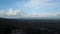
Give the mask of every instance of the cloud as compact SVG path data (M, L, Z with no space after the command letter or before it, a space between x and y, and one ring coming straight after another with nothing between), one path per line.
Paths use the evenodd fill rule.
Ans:
M5 14L3 10L0 10L0 15L4 15Z
M60 16L60 12L50 13L45 12L47 13L36 13L38 12L32 13L30 14L25 12L22 10L14 10L10 8L9 11L6 12L2 10L0 12L0 17L9 18L19 18L32 17L50 17L54 16L59 17Z
M7 15L15 15L17 14L13 11L14 10L10 8L8 12L7 11Z
M26 2L25 7L31 8L34 9L46 8L50 9L58 7L60 7L59 3L57 2L52 1L54 0L28 0L30 1ZM52 4L52 2L53 2L53 3Z
M55 15L59 17L60 16L60 12L56 12Z
M14 10L10 8L8 9L10 10L6 12L7 15L16 16L14 15L22 16L24 14L23 10Z
M40 4L41 1L39 0L32 0L28 1L25 5L27 7L31 8L35 8L35 9L39 8Z
M35 12L39 12L39 11L42 12L43 11L45 12L48 11L49 12L50 11L50 9L53 9L57 7L60 7L60 3L58 3L56 0L30 0L25 2L25 1L20 3L20 2L16 2L15 7L17 5L18 7L22 8L27 11L27 10L31 10L33 12L35 11ZM13 10L9 9L9 12L7 12L8 13L8 15L17 15L17 16L22 16L22 17L36 17L36 16L39 16L39 17L48 17L48 16L55 16L58 15L58 13L56 14L56 13L43 13L42 15L41 13L32 13L32 14L25 13L23 10L15 10L14 12ZM46 11L44 11L46 9ZM14 3L13 6L14 6ZM41 10L43 10L41 11ZM26 9L27 8L27 9ZM35 10L34 10L35 9ZM29 11L28 12L29 12Z
M0 13L0 17L12 18L18 18L19 16L19 18L23 16L24 16L24 12L21 10L14 10L11 8L10 7L8 11L1 10Z
M27 14L26 17L40 17L40 13L33 13L31 14Z

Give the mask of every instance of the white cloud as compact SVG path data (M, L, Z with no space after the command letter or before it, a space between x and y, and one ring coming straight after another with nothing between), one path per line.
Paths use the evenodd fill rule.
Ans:
M10 8L8 12L7 11L7 15L15 15L17 14L13 11L14 10Z
M10 8L9 11L5 11L1 10L0 13L0 17L12 18L18 18L19 16L19 18L23 16L24 16L24 12L21 10L14 10Z
M25 5L25 7L26 7L34 9L45 8L46 8L50 9L55 8L60 6L59 3L54 3L55 2L52 0L32 0L28 1ZM50 2L54 2L52 3Z
M60 16L60 12L56 12L55 15L56 16L60 17L58 16Z
M10 8L9 11L6 12L7 15L16 16L16 15L21 16L25 13L21 10L14 10Z
M37 13L31 13L33 14L26 13L22 10L18 10L8 9L10 10L6 12L2 10L0 12L0 17L11 18L20 18L31 17L47 17L56 16L56 17L60 16L60 12L50 13L45 12L47 13L39 13L35 12Z
M27 7L31 8L35 8L35 9L39 8L40 4L41 1L39 0L32 0L28 1L25 5Z
M22 10L15 10L16 15L24 16L25 12Z
M0 10L0 15L6 15L6 11L5 13L4 10Z

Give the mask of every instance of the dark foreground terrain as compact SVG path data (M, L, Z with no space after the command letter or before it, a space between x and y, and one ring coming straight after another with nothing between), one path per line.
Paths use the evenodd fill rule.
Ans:
M55 20L53 19L22 19L18 20L16 19L12 19L0 18L0 34L60 34L60 20L56 19Z

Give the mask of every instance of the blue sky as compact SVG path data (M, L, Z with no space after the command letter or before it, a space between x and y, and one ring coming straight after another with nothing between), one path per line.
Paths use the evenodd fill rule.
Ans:
M28 17L60 17L60 0L0 0L0 17L13 18L18 18L25 17L23 18Z

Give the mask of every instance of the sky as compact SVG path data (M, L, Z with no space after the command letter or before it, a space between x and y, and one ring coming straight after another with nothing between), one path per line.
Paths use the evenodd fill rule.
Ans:
M28 18L32 17L31 18L37 17L36 18L40 17L38 18L43 17L52 17L50 18L55 17L59 18L60 16L60 0L0 0L0 17L7 18L25 18L30 17Z

